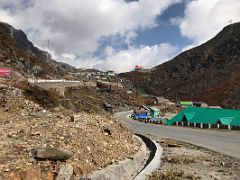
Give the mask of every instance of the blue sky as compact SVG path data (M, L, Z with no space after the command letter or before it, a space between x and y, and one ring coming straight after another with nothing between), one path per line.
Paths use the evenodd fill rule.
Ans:
M157 27L152 28L147 30L138 31L138 35L135 41L133 42L137 45L141 45L143 44L152 45L167 42L175 46L180 50L186 46L192 43L192 41L187 38L182 36L179 28L177 25L173 25L169 22L171 18L183 17L184 15L184 11L186 7L186 3L182 2L183 3L178 3L171 6L163 12L163 14L157 17L157 23L158 23Z
M153 27L144 29L140 29L136 31L137 36L136 37L131 43L130 45L135 47L139 47L143 45L148 46L153 46L157 44L165 43L169 43L175 47L177 48L176 54L180 52L185 47L193 43L193 41L187 38L182 36L180 30L178 26L170 22L172 18L180 18L184 16L184 12L186 8L186 3L185 1L178 3L177 3L170 6L160 15L156 17L156 25ZM129 48L127 44L122 41L121 40L121 36L112 36L108 37L103 37L100 41L101 46L98 48L96 52L94 52L94 56L99 57L105 57L104 50L107 46L111 45L114 49L119 51L122 50L127 49ZM133 1L135 0L129 0L130 1L128 2ZM116 39L118 40L117 42L116 44Z
M196 46L214 37L224 27L228 25L230 20L236 23L240 21L240 0L141 0L99 0L95 1L91 0L70 0L66 1L60 0L18 0L0 0L0 21L6 22L27 33L28 38L38 47L50 52L55 60L67 63L76 67L89 68L96 68L104 71L109 70L114 70L117 72L122 72L131 71L135 65L141 65L148 69L172 59L175 56L185 50ZM42 46L48 39L56 44L48 49Z

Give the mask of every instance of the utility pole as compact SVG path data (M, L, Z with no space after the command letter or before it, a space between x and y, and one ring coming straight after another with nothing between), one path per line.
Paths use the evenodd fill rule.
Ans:
M47 45L42 45L47 47L47 62L49 58L49 51L50 45L54 46L55 44L53 42L48 39L47 41Z
M229 23L231 27L230 28L231 33L232 33L232 29L233 25L232 27L233 21L232 19L227 22Z
M19 62L15 51L13 46L11 46L12 51L17 63L18 68L19 66Z
M16 58L17 66L19 66L19 62L15 51L14 48L13 44L12 46L11 44L10 49L12 50L15 60ZM12 26L8 29L10 29L10 35L13 40L14 38L14 28Z
M13 29L13 27L11 27L10 29L10 33L12 40L14 38Z
M27 58L28 62L28 70L27 71L29 79L30 77L30 52L29 47L27 53L28 53L27 56L28 60Z

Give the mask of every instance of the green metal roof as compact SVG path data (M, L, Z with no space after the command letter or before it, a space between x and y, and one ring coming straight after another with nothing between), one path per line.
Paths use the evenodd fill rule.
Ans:
M155 107L149 107L149 109L157 112L160 112L160 110Z
M183 119L183 117L186 117L187 121L191 123L205 123L216 124L219 119L223 125L232 125L236 126L240 125L240 112L239 110L223 109L216 109L206 108L192 107L188 107L179 113L174 117L170 120L172 124L175 122L181 122Z
M197 113L193 112L191 113L184 113L185 118L186 116L187 121L191 121L192 119L196 114Z
M222 117L224 118L219 118L220 122L224 125L230 125L234 118L232 117Z
M171 120L167 120L165 123L165 125L171 126L171 125L175 122Z
M193 103L192 101L180 101L180 105L184 105L182 106L186 105L187 106L191 105L192 107Z
M144 107L143 108L149 111L149 108L147 106L143 105L140 107Z

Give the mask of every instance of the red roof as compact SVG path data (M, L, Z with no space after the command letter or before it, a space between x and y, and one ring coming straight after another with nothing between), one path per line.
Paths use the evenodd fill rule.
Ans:
M137 65L136 64L135 69L143 69L143 66Z

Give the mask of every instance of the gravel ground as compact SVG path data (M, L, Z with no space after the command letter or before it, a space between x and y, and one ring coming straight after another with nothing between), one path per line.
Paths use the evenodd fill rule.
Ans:
M157 141L163 148L163 154L161 160L162 161L161 168L157 171L154 172L150 178L150 180L159 180L157 179L166 180L173 180L192 179L215 180L234 180L234 179L238 180L240 176L240 160L235 158L231 157L218 153L193 145L186 143L177 141L170 139L159 139L155 138Z
M109 164L115 163L129 157L137 152L140 144L132 135L131 131L126 127L117 123L113 118L102 115L81 113L74 115L74 120L68 116L64 116L58 113L45 113L48 115L41 115L41 117L15 115L0 111L0 178L7 179L7 178L11 172L19 171L24 171L29 166L36 165L50 172L58 172L56 165L60 166L62 162L46 161L32 162L29 156L29 152L32 148L45 147L51 147L63 149L72 152L72 157L66 161L73 167L80 169L79 175L85 176L91 172L103 168Z

